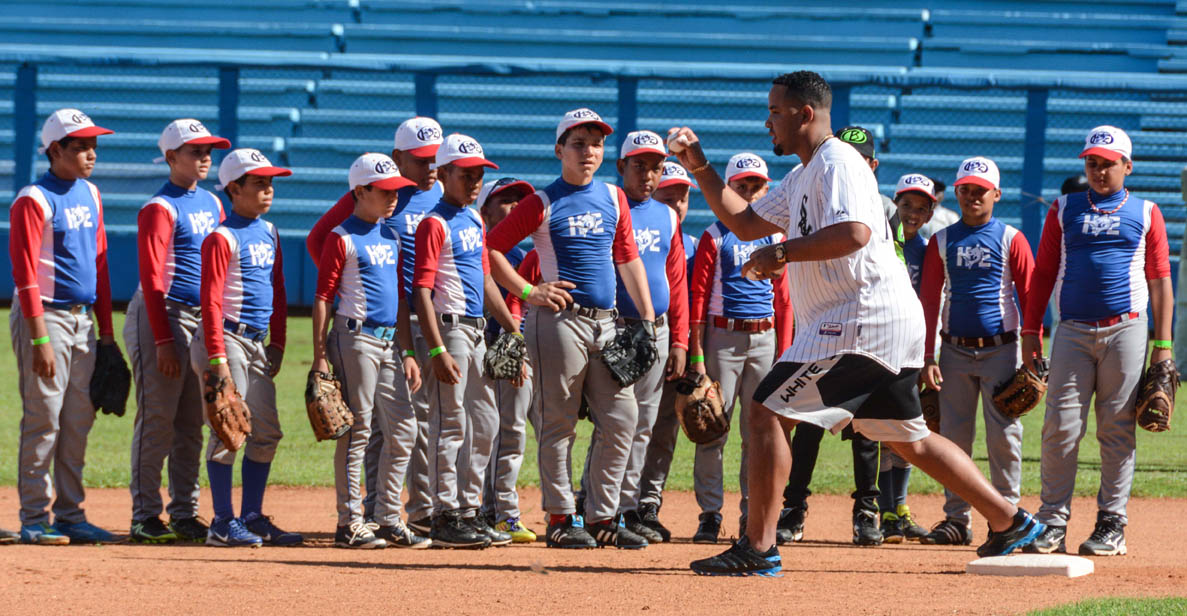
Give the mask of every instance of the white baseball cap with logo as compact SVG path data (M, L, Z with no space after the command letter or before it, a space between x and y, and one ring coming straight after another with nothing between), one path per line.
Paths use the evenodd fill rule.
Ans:
M158 143L162 156L152 159L154 163L164 162L166 153L171 150L175 150L187 144L205 145L210 144L216 149L229 149L231 145L230 141L224 138L215 136L198 120L189 118L175 120L167 125L159 138Z
M641 130L628 133L625 138L620 149L620 159L642 154L657 154L666 158L668 154L665 148L663 139L656 133L646 130Z
M1000 173L996 164L990 159L983 157L974 157L965 160L961 163L958 169L954 186L965 184L974 184L989 189L1000 189Z
M474 138L458 133L454 133L445 138L444 142L437 151L433 168L438 168L450 164L462 167L470 167L483 166L498 169L497 165L486 159L481 145Z
M695 188L695 184L684 167L677 163L669 161L664 162L660 181L656 189L672 185L682 184L690 187Z
M293 174L290 169L274 166L259 150L248 148L241 148L230 151L222 160L218 172L219 184L215 185L215 190L222 190L228 185L246 175L252 175L268 177L289 176Z
M359 186L372 186L382 190L396 190L416 184L412 181L401 176L395 163L389 156L377 153L366 153L357 158L352 164L349 171L349 185L351 190Z
M754 153L744 152L733 155L728 161L725 179L727 183L734 179L741 179L751 177L757 177L769 182L768 171L767 165L763 159Z
M51 144L67 137L82 138L92 137L115 133L112 130L95 125L89 116L77 109L65 108L52 112L43 125L40 136L41 144L37 153L44 154Z
M921 174L906 174L899 178L896 187L895 196L908 192L918 192L925 195L934 202L936 198L935 191L935 186L932 180L926 176Z
M599 127L602 131L604 135L609 135L614 132L612 127L604 121L597 113L590 109L586 108L579 108L566 113L557 126L556 133L556 139L559 141L562 135L568 130L575 127L587 124L593 124Z
M1099 156L1113 162L1123 157L1132 160L1132 143L1130 138L1124 130L1110 125L1103 125L1092 129L1086 137L1084 149L1079 155L1080 159L1090 155Z
M394 141L394 149L407 152L418 157L434 157L443 141L444 136L440 124L432 118L418 116L405 121L396 129Z

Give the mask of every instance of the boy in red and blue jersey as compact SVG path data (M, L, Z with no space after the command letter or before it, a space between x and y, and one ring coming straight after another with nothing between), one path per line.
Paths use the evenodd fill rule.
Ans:
M201 255L201 327L190 348L191 367L200 377L209 371L220 377L230 378L251 412L251 433L245 444L242 468L242 496L240 516L235 517L232 502L232 468L237 453L227 448L212 430L208 443L206 457L214 513L205 544L222 547L300 544L303 536L277 528L262 512L262 503L273 458L282 435L279 420L273 379L281 367L286 337L286 297L281 250L277 228L260 217L270 209L273 199L272 177L292 175L288 169L273 166L260 151L246 148L230 151L220 164L218 189L222 189L232 205L223 222L203 241Z
M100 343L114 346L104 213L99 189L87 179L94 169L97 136L114 132L95 125L87 115L76 109L60 109L51 114L42 127L40 152L50 158L49 172L19 192L10 209L10 255L17 298L10 314L10 334L17 361L22 409L18 463L18 486L22 542L46 545L111 542L112 534L87 522L82 504L86 496L82 478L88 436L96 414L90 398L89 385L96 360L96 325ZM51 501L54 523L49 524Z
M549 515L547 546L561 548L590 548L605 544L627 549L647 547L647 540L623 527L618 511L623 478L637 426L637 408L632 388L619 386L597 354L616 336L616 271L644 322L655 320L646 274L638 255L626 196L620 188L592 180L603 159L605 138L613 130L594 111L584 108L568 112L557 125L555 154L562 163L562 178L524 199L488 236L493 274L500 284L540 308L529 312L525 329L540 401L539 460L544 509ZM583 516L577 514L571 482L571 452L583 392L602 437L594 446L585 510L590 519L588 532ZM502 256L530 234L534 242L544 283L532 286Z
M971 455L976 429L976 409L979 398L984 419L991 482L1000 495L1014 505L1020 499L1022 422L1003 415L992 401L995 387L1012 378L1019 366L1018 329L1030 298L1030 285L1034 264L1030 247L1021 231L993 217L993 206L1000 198L1000 174L993 160L976 156L961 162L954 185L962 216L960 221L933 234L925 257L921 296L926 323L924 380L929 388L939 391L940 432ZM945 517L921 542L944 545L969 545L972 540L970 505L953 491L946 490ZM938 364L934 355L937 328L943 342Z
M1050 207L1041 236L1032 288L1033 301L1025 307L1022 350L1024 359L1041 353L1041 327L1049 296L1056 302L1060 321L1053 336L1041 458L1042 504L1037 517L1049 526L1031 547L1038 552L1065 551L1066 530L1077 471L1077 456L1090 408L1096 411L1096 437L1100 445L1101 481L1097 497L1097 521L1092 535L1078 547L1081 555L1121 555L1127 552L1124 530L1136 459L1135 402L1146 356L1148 329L1146 311L1149 302L1154 323L1150 364L1173 358L1171 332L1174 303L1165 224L1158 205L1131 194L1123 184L1133 168L1131 139L1122 129L1105 125L1089 131L1081 155L1090 190L1059 197Z
M208 526L198 517L199 477L202 451L203 407L201 385L196 374L182 367L200 322L201 242L225 219L222 201L215 195L197 185L209 175L212 149L229 149L230 141L211 134L197 119L178 119L166 126L157 142L162 154L155 162L169 163L169 179L139 211L137 241L140 284L128 305L124 336L136 382L137 412L132 440L130 489L132 498L131 540L146 543L206 540ZM162 465L169 457L169 527L158 518L164 508L160 494Z

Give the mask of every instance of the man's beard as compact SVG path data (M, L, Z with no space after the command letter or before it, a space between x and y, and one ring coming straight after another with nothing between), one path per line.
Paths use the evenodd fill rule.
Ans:
M782 146L779 144L775 144L773 147L773 151L776 156L782 156L784 152Z

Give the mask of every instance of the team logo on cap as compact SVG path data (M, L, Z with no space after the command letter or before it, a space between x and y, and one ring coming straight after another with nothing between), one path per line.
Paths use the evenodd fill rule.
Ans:
M391 160L378 160L374 167L375 172L382 175L390 175L396 172L396 168L394 164Z
M1108 145L1114 143L1114 138L1111 133L1102 131L1091 135L1089 139L1089 143L1095 145L1103 144Z
M844 131L843 131L840 137L842 141L855 144L867 143L868 139L866 132L860 129L849 129Z
M249 154L249 158L253 161L259 163L268 163L267 159L260 152L252 150Z
M427 142L430 141L440 140L442 137L442 130L433 126L423 126L416 133L418 140Z
M635 145L646 146L653 146L658 145L662 142L656 135L648 133L640 133L634 137L632 141Z
M204 125L199 122L195 122L188 125L188 130L193 133L197 133L208 132Z
M73 123L80 124L89 122L92 120L86 114L81 112L76 113L72 114L71 119Z
M973 160L966 163L963 167L964 171L972 173L989 173L989 167L985 162L977 160Z
M598 118L599 117L597 113L589 109L580 109L572 112L572 117L576 119Z
M663 168L662 175L669 176L676 176L687 177L687 172L683 167L675 163L669 162L665 162Z
M911 185L920 184L925 186L931 184L931 181L927 178L923 176L917 175L911 175L903 178L903 183L907 185Z
M457 147L459 152L465 154L475 154L482 155L482 148L476 141L464 141L459 143Z
M739 169L759 169L763 167L763 163L759 158L745 157L735 162L735 167Z

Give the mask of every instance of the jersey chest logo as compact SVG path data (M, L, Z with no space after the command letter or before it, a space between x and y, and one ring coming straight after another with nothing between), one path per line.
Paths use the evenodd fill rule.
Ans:
M85 206L81 205L76 206L65 210L64 213L68 229L75 230L82 228L90 228L94 226L91 210Z
M404 214L404 219L406 227L406 234L414 235L420 222L421 222L424 216L424 212L419 214Z
M811 226L807 222L807 213L806 206L809 199L808 195L806 193L802 198L799 213L798 229L802 236L807 236L811 234L813 230Z
M1110 235L1114 236L1120 234L1121 218L1109 215L1085 214L1083 219L1082 228L1082 234L1087 235L1097 236L1104 235Z
M463 252L469 252L477 249L482 246L482 236L480 230L475 227L468 227L458 231L458 237L461 242Z
M386 265L395 265L395 260L394 251L392 245L382 244L368 245L364 247L369 261L371 265L379 267Z
M958 246L956 250L957 254L957 267L969 269L987 268L991 267L990 259L991 253L988 249L983 246L978 244L973 246Z
M660 231L653 229L648 228L644 229L634 229L635 240L640 253L647 252L660 252Z
M188 214L188 218L190 225L192 234L200 237L204 237L212 232L215 227L215 219L213 214L208 211L202 211L200 212L193 212Z
M752 253L759 247L753 244L748 244L746 245L734 245L732 248L732 254L735 267L742 267L750 258Z
M273 265L275 260L275 251L272 245L267 242L262 241L250 244L247 247L252 266L258 267L269 266Z
M603 217L601 212L589 212L587 213L567 217L570 237L586 237L590 235L598 235L605 232L603 225Z

